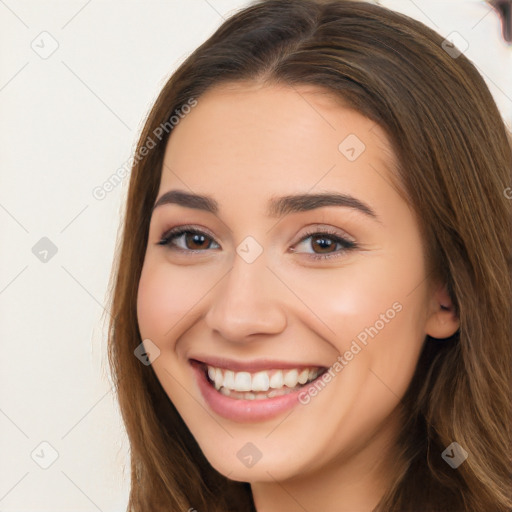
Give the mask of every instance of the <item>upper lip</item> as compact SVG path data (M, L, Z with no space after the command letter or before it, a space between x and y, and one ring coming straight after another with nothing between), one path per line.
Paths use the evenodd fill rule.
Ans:
M268 359L260 359L249 361L242 361L225 358L221 358L212 356L198 356L190 358L191 363L192 362L200 363L215 367L236 371L243 371L252 372L264 370L279 369L292 369L317 368L326 368L325 366L313 363L307 364L296 362L284 361Z

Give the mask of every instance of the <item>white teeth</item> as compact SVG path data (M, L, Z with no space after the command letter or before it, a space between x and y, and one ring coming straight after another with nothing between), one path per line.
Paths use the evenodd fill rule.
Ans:
M248 372L239 372L235 373L235 388L234 386L235 391L251 391L251 374Z
M223 395L228 396L231 394L231 391L225 387L222 387L221 389L220 387L220 391Z
M223 374L221 369L217 368L215 370L215 376L214 378L215 386L218 390L223 384Z
M224 380L223 382L224 386L230 389L235 389L235 376L234 372L230 370L226 370L224 373Z
M298 381L300 384L304 384L307 382L309 375L309 371L308 369L304 369L298 376Z
M267 391L270 386L269 380L270 381L269 377L267 372L262 371L257 373L252 376L252 391Z
M274 389L282 388L283 384L283 375L282 371L278 370L270 379L270 387Z
M292 370L287 372L284 376L284 384L289 387L291 388L296 386L298 382L298 370L294 369Z
M246 372L237 372L208 366L207 371L209 379L213 382L216 389L227 396L232 391L240 392L245 394L246 399L250 400L266 398L260 392L266 392L272 388L267 397L277 396L288 388L295 388L299 385L303 385L313 380L323 371L319 367L302 369L260 371L253 374Z

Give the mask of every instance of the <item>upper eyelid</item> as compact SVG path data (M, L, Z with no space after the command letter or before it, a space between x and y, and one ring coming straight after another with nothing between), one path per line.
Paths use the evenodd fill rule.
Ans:
M164 239L172 235L173 237L178 235L182 235L187 232L196 232L207 235L209 237L217 243L216 237L206 228L200 226L192 225L179 225L172 228L165 230L160 237L160 239Z

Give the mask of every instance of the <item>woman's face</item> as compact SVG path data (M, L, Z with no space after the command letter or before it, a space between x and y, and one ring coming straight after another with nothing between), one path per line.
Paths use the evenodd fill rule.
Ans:
M317 89L239 84L216 87L197 99L197 105L174 126L166 150L157 202L151 218L147 248L138 293L137 312L141 336L150 352L155 344L161 352L152 363L156 375L212 466L233 480L259 482L285 479L356 461L359 468L371 468L387 451L399 425L398 405L410 381L426 334L441 338L453 334L458 325L440 305L438 299L448 300L442 290L429 285L419 228L412 211L390 183L395 159L381 127ZM176 233L161 243L171 228L181 228L185 233ZM181 192L159 201L172 190Z

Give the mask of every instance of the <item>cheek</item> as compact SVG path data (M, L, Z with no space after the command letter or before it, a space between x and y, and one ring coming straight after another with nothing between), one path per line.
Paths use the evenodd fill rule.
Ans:
M142 338L149 338L162 345L167 339L175 339L179 332L183 330L185 322L191 323L187 315L208 289L207 284L203 283L197 276L192 277L192 271L187 272L179 268L173 269L171 265L156 261L156 258L148 257L144 263L139 284L137 298L137 317Z
M380 254L373 257L368 256L364 262L360 260L355 264L321 272L317 270L306 272L302 269L286 276L286 282L293 283L293 294L299 298L302 311L301 318L308 319L320 329L327 339L337 346L341 352L351 340L361 334L360 339L375 325L380 334L402 323L403 333L417 331L423 305L422 285L423 273L421 259L417 260L412 259L407 267L397 264L393 256L384 258Z
M402 390L412 376L424 338L424 328L426 297L423 257L420 245L407 246L403 245L390 252L368 253L357 259L357 264L351 265L347 259L347 266L323 272L316 271L306 275L289 275L289 281L294 283L296 294L304 299L312 312L311 325L320 326L319 331L326 333L326 338L341 355L347 354L348 363L359 372L368 367L381 379Z
M361 372L369 372L371 388L377 397L381 391L393 401L404 393L412 377L425 336L424 325L426 302L426 293L422 255L410 250L406 266L403 258L393 257L370 261L344 276L343 284L340 288L339 297L331 308L328 320L338 334L335 345L341 355L346 354L354 371Z
M137 297L137 316L140 332L143 339L148 338L155 340L163 330L165 326L165 311L169 303L169 289L165 280L162 283L162 278L155 267L145 261L140 278ZM171 324L167 323L167 329Z

